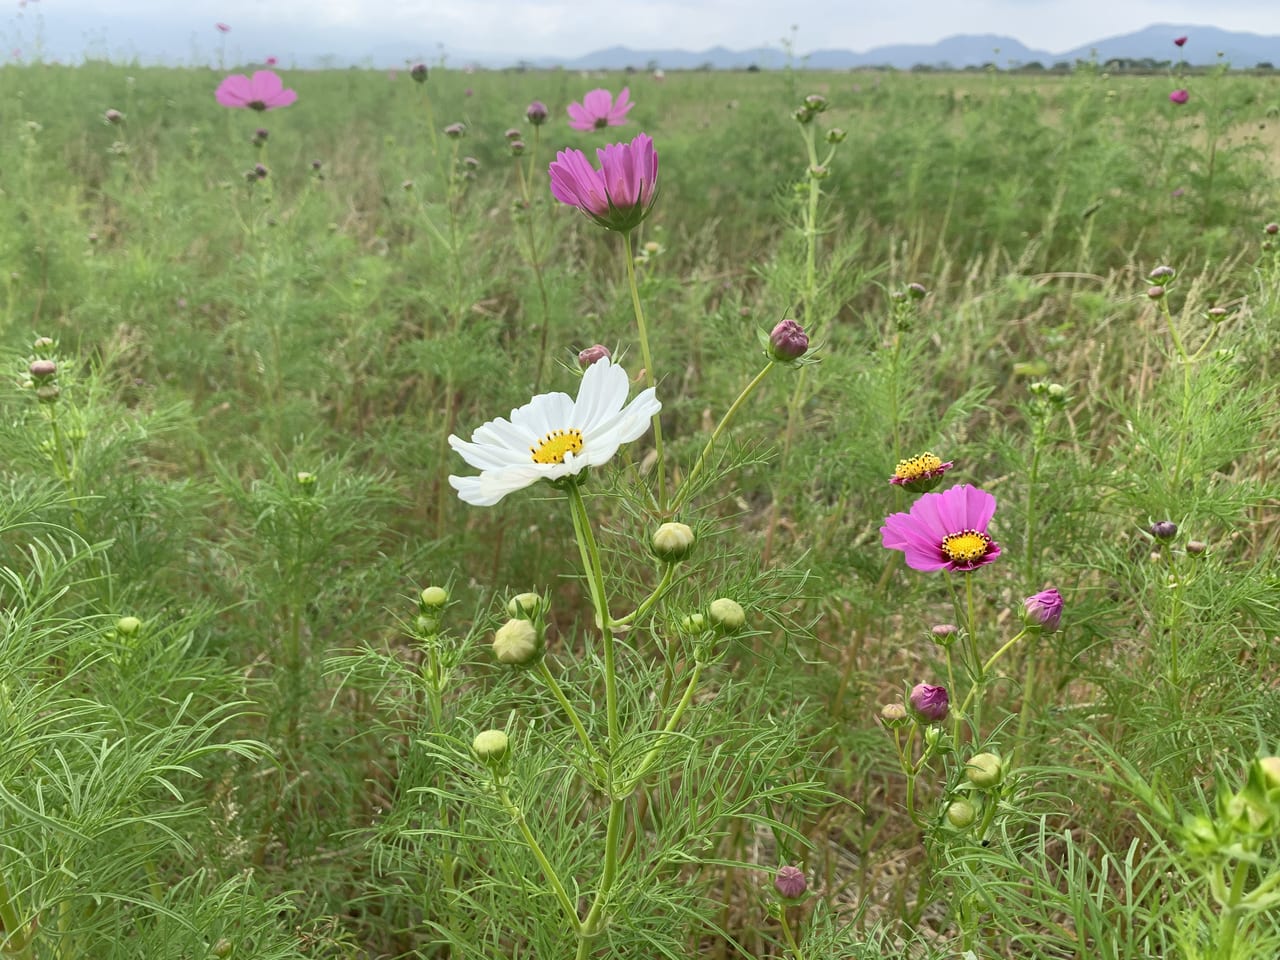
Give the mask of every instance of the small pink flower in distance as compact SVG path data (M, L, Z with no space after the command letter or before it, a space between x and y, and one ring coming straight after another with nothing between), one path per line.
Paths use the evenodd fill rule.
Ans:
M1184 46L1187 41L1188 37L1184 35L1174 38L1173 42L1176 46L1180 48Z
M229 25L223 22L218 22L214 25L217 31L224 34L230 32L231 29Z
M261 111L288 106L296 101L297 95L294 90L284 88L281 78L273 71L256 71L251 78L241 74L228 75L216 89L215 98L219 104L232 108L245 108Z
M277 56L271 55L273 56L267 56L264 61L265 65L270 66L276 66L279 62Z
M913 569L926 572L941 570L968 572L994 561L1000 554L1000 546L987 534L986 529L996 509L996 497L976 487L962 484L939 493L925 493L917 499L908 512L891 514L880 529L884 548L904 551L906 564Z
M601 169L595 170L581 150L561 150L549 167L552 195L561 202L576 207L599 225L620 232L628 232L640 224L648 215L656 198L656 181L658 170L658 156L650 136L641 133L629 143L612 144L596 150Z
M629 88L623 87L615 103L610 92L604 89L595 89L586 94L582 103L572 103L567 108L570 118L570 126L574 129L586 131L624 124L626 120L626 115L635 104L629 103Z
M1186 104L1189 99L1189 92L1185 89L1180 89L1173 90L1169 95L1169 100L1173 103L1179 105Z

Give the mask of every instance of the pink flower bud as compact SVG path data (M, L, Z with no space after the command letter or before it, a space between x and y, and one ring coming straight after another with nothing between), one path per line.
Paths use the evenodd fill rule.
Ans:
M911 691L908 701L910 707L918 720L927 723L940 723L946 719L949 709L949 696L945 687L921 683L916 685Z

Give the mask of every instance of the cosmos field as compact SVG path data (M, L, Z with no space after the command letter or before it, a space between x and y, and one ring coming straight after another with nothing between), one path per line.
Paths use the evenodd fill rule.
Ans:
M4 955L22 958L995 958L1264 958L1280 951L1277 467L1280 268L1276 79L1230 73L1115 77L1084 63L1071 74L467 72L433 64L396 71L176 70L91 63L75 68L36 63L0 69L0 344L4 352L0 525L0 924Z

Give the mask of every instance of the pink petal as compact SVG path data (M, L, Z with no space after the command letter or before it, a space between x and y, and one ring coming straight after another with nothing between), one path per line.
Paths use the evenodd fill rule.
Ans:
M612 95L606 89L596 89L589 92L584 96L583 105L587 114L593 119L607 116L612 106Z
M255 71L251 80L252 99L265 101L280 93L283 88L283 83L281 79L273 70Z
M276 94L264 99L265 105L270 108L275 108L287 106L293 104L297 99L297 92L291 89L285 89Z
M251 101L251 83L248 77L236 74L227 76L220 84L215 93L215 98L220 105L231 107L244 107Z

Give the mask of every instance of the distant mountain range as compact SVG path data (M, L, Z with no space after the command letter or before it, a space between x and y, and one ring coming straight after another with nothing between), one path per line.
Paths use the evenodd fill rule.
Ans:
M1224 60L1237 68L1251 68L1262 62L1280 65L1280 38L1192 25L1156 24L1133 33L1101 39L1093 43L1060 52L1030 49L1014 38L990 34L953 36L929 45L897 45L877 47L863 52L833 49L816 50L793 60L794 67L831 70L881 66L902 69L923 65L939 68L961 68L993 64L1002 69L1037 62L1048 68L1056 63L1095 59L1102 63L1113 59L1172 61L1184 60L1191 65L1208 65ZM615 69L657 67L665 69L743 69L754 65L764 70L786 66L788 56L780 49L764 47L739 51L718 47L698 52L675 50L635 50L625 47L612 47L571 59L537 58L526 62L537 67L562 66L569 69ZM1184 36L1190 38L1182 48L1173 45L1174 38ZM483 57L484 65L500 65Z
M789 59L786 51L772 46L736 51L721 46L701 51L612 47L577 57L522 57L519 51L504 53L460 49L433 41L429 28L404 34L382 29L374 16L346 29L314 22L290 23L286 30L248 19L225 34L214 33L212 15L199 26L193 25L191 12L178 5L141 14L130 4L105 3L100 8L31 2L0 20L0 41L12 48L11 59L77 62L87 58L165 65L253 64L274 55L285 68L397 68L422 59L430 64L499 68L520 65L574 69L730 69L795 67L830 70L883 66L906 70L918 65L958 69L991 63L1002 69L1037 62L1045 67L1094 58L1103 63L1113 58L1184 61L1196 65L1213 64L1221 57L1238 69L1269 62L1280 66L1280 38L1188 24L1159 24L1059 52L1031 49L1012 37L989 34L952 36L933 44L880 46L863 52L825 48ZM1188 36L1185 47L1175 47L1173 38Z

